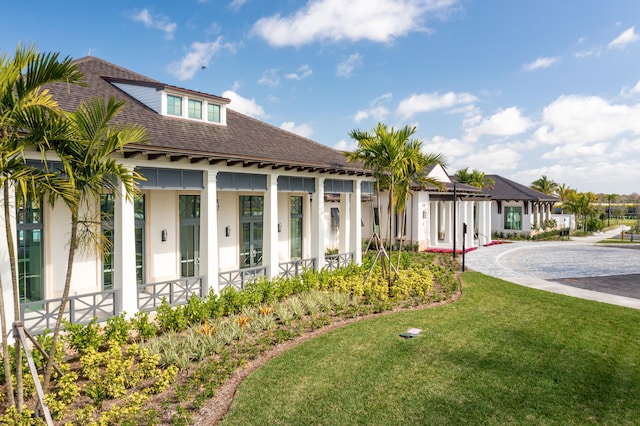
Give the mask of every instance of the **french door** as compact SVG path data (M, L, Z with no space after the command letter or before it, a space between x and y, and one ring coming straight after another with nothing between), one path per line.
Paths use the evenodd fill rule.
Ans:
M263 228L264 196L240 196L240 243L239 247L240 263L240 268L248 268L262 265L263 261Z
M193 277L199 275L199 245L200 223L200 195L179 195L180 224L180 247L181 277Z

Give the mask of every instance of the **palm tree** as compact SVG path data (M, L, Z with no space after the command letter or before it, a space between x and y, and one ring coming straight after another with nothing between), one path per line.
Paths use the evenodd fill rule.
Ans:
M583 231L587 231L587 216L593 215L595 210L590 203L597 201L597 196L590 192L585 193L576 193L565 203L565 207L571 212L578 216L583 216Z
M345 153L347 160L354 162L361 162L365 169L371 170L376 180L376 186L378 205L378 211L380 211L380 190L386 189L390 190L389 201L389 219L387 231L389 247L392 243L391 224L397 202L403 208L411 183L410 179L417 176L425 170L426 162L434 159L421 153L421 142L411 138L416 131L415 127L406 126L397 130L380 123L370 133L355 129L348 133L350 137L358 142L358 146L354 151ZM389 258L390 268L393 266ZM388 278L391 280L391 273Z
M53 191L64 197L68 188L61 179L55 179L53 174L45 173L27 166L22 152L29 146L43 152L47 147L47 141L54 136L57 129L57 117L60 111L58 106L47 90L42 90L43 85L56 82L80 83L81 75L69 57L60 60L58 53L39 53L33 45L25 47L18 44L14 57L10 59L4 52L0 57L0 183L3 187L3 199L5 218L11 217L11 188L15 189L17 199L23 199L30 192L37 196L47 191ZM13 244L13 232L10 221L6 219L5 224L13 288L14 316L16 322L20 320L20 300L15 248ZM4 360L8 360L8 343L5 338L7 329L4 300L0 298L0 313L2 324L2 347ZM5 362L6 389L10 406L15 404L8 363ZM22 404L22 387L21 368L16 368L16 384L18 391L17 406L20 411ZM20 341L16 341L16 356L17 366L21 365ZM0 293L2 293L2 284L0 280Z
M129 124L122 127L114 127L110 122L124 108L124 101L117 101L112 97L106 102L101 98L82 103L76 111L68 114L69 120L69 128L65 138L52 144L63 164L65 173L74 189L75 200L65 202L71 213L71 231L66 276L57 319L52 338L49 356L44 375L44 389L48 387L52 370L52 363L55 358L56 346L69 296L75 253L79 246L96 247L101 248L100 221L90 216L80 217L82 211L94 211L103 192L118 192L118 182L122 182L127 198L132 200L137 191L136 182L143 178L139 174L110 156L115 151L122 151L127 144L139 144L148 142L146 131L142 126Z
M608 203L607 216L607 226L610 226L611 206L612 203L615 203L618 196L618 194L612 193L606 195L606 199Z
M558 185L553 180L549 180L544 174L540 178L532 182L530 186L531 188L548 195L553 195Z
M491 188L495 184L495 180L493 178L487 177L485 173L479 170L475 169L470 172L467 167L459 170L454 174L457 182L464 183L482 189L487 188Z
M430 167L437 164L444 165L444 157L440 154L426 154L422 152L422 142L418 140L411 140L407 144L404 154L404 158L403 162L405 165L400 175L396 176L394 192L396 195L393 202L396 213L399 217L399 235L403 236L406 225L404 218L404 213L406 209L406 203L411 193L412 186L416 184L422 187L429 185L437 187L440 191L444 189L444 185L439 181L433 178L427 177L427 172ZM399 265L404 240L401 237L399 247L398 258L397 262Z

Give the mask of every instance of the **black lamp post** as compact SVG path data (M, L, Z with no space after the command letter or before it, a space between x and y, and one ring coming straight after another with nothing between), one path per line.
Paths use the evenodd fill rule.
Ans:
M456 187L456 183L454 180L453 185L453 258L456 258L456 212L457 196Z

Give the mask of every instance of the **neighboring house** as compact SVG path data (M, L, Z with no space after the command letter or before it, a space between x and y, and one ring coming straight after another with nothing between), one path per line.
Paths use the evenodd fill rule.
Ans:
M505 235L513 234L528 235L536 232L532 226L539 227L546 220L550 220L554 203L559 202L558 198L538 191L498 175L486 175L495 181L493 185L484 189L483 192L491 197L492 202L491 213L492 232Z
M397 218L393 216L391 223L394 242L403 239L405 245L416 247L421 251L431 249L442 249L449 250L454 248L454 227L456 236L455 243L456 252L463 248L463 225L467 224L467 232L464 236L464 248L470 248L482 246L491 242L491 199L479 189L466 184L454 182L441 165L435 165L429 170L427 176L443 183L445 189L441 191L434 186L414 185L404 213L406 225L404 232L401 232ZM378 216L376 200L363 204L363 228L362 235L364 239L370 239L374 229L380 232L374 224L374 218ZM380 218L382 231L388 230L389 212L388 203L389 195L386 191L380 195ZM379 235L386 241L389 235ZM454 192L458 203L454 206ZM454 221L454 209L457 220Z
M361 198L370 199L374 188L371 175L356 164L349 163L339 151L233 111L229 99L168 85L94 57L86 57L76 61L87 82L86 87L59 83L48 88L64 110L71 111L88 98L113 96L127 103L115 124L136 123L146 127L151 143L144 145L128 145L123 154L116 153L112 156L142 174L146 180L139 182L140 194L133 202L118 194L106 193L93 208L109 218L101 231L114 243L106 256L78 251L75 259L68 318L74 322L87 322L94 316L103 317L124 312L129 316L140 310L153 310L165 296L172 304L184 303L191 293L205 295L209 290L219 292L229 285L240 289L247 280L260 276L269 278L296 275L306 268L332 268L350 261L361 262L362 218ZM65 280L70 214L62 202L53 206L33 202L10 218L16 226L22 319L30 329L51 328ZM6 240L3 236L0 240L0 267L8 318L14 318ZM337 200L338 213L328 206L327 199ZM337 249L337 255L324 256L328 246ZM38 165L37 152L28 158Z

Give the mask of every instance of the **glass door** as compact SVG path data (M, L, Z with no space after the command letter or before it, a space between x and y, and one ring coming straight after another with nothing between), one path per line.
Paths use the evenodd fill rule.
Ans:
M263 259L263 224L264 198L261 196L240 196L240 268L246 268L253 267L262 265Z
M198 276L199 272L199 242L200 196L196 195L180 195L179 203L180 215L180 245L181 267L181 277L191 277Z

